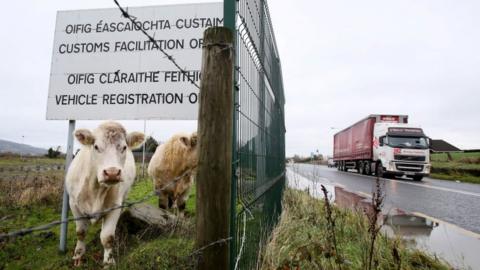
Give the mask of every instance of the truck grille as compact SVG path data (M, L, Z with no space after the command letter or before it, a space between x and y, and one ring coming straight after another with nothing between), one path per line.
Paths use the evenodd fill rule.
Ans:
M399 155L394 155L394 159L396 160L409 161L425 161L426 157L424 156L417 156Z
M396 166L397 170L407 172L422 172L423 170L423 165L421 164L402 163L401 163L396 163Z

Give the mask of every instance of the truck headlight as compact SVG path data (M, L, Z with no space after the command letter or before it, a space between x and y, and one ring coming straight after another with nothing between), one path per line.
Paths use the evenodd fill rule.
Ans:
M428 165L425 165L425 173L429 174L431 169L431 165L430 164L426 164Z
M388 166L388 170L390 171L394 171L395 169L394 162L393 161L389 161Z

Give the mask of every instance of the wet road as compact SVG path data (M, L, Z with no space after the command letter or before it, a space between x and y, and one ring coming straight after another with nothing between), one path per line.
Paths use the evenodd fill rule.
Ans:
M398 208L411 212L419 213L428 216L453 224L465 229L476 233L480 233L480 185L438 180L427 178L420 182L416 182L406 179L384 179L384 189L386 197L384 210L389 211L389 209ZM318 179L327 183L343 187L347 190L356 192L362 194L371 194L375 184L375 177L360 175L353 171L349 172L341 172L336 170L336 168L328 168L324 166L304 164L295 164L289 167L299 174L310 179Z

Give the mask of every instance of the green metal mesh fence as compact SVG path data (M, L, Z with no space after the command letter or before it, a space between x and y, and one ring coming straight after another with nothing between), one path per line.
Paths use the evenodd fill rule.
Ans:
M263 0L225 0L225 25L235 29L235 84L234 139L232 195L232 214L231 231L233 239L231 247L231 269L255 269L259 260L259 254L280 214L282 193L285 183L285 153L284 98L282 74L279 56L269 12L267 2Z

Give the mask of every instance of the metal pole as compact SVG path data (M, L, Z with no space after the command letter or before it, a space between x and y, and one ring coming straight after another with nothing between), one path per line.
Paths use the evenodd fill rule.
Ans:
M69 197L66 191L66 186L64 180L64 187L62 207L61 218L62 223L60 229L60 236L59 251L65 254L66 250L67 234L68 224L66 221L68 217L69 201ZM75 120L69 120L69 125L67 139L66 161L65 164L65 173L66 173L73 158L73 134L75 127Z
M256 156L257 168L257 172L256 181L267 181L267 172L265 154L266 156L266 145L265 141L266 135L265 116L266 106L265 99L266 101L265 95L266 91L265 86L265 71L262 67L259 72L259 94L260 104L258 108L259 122L259 126L260 126L258 135L259 137L259 142L256 146L257 150ZM264 0L260 0L260 24L259 22L260 28L260 53L259 51L261 64L264 68L265 64L265 16L264 18L265 10L265 5ZM256 196L260 195L261 190L257 188L256 192Z
M142 164L142 178L145 178L145 155L146 147L146 143L143 143L143 147ZM144 134L146 134L146 120L144 120Z
M234 79L232 89L233 94L232 99L233 99L232 132L232 160L231 171L232 169L230 208L230 231L229 233L231 238L229 248L229 253L230 269L235 269L236 253L236 223L237 211L236 213L237 205L237 179L236 170L238 165L237 144L237 127L238 121L236 108L239 98L237 84L238 81L237 74L234 69L238 64L238 56L237 39L236 22L237 0L224 0L224 26L229 28L233 34L234 58L234 63L232 69Z

